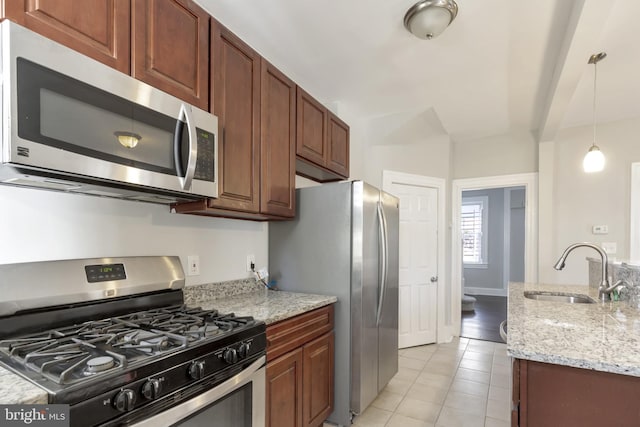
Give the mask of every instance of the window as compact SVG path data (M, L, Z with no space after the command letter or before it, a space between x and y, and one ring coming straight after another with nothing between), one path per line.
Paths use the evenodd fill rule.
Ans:
M461 228L462 234L463 264L467 267L477 266L480 267L486 267L487 263L487 222L488 200L487 196L473 197L463 198L461 210Z

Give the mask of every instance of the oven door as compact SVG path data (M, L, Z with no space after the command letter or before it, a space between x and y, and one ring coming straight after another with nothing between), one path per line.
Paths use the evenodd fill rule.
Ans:
M195 397L132 425L132 427L202 427L206 426L243 427L265 427L265 365L266 357L262 356L240 373L215 387Z

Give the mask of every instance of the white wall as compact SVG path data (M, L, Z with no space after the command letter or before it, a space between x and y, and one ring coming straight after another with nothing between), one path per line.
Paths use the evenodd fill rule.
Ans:
M187 285L238 279L248 277L246 270L246 254L255 254L257 267L268 266L268 234L266 223L171 214L167 206L37 190L0 186L0 234L2 238L0 246L0 264L22 262L92 257L147 255L179 255L186 272L187 255L200 255L200 276L187 277Z
M589 175L582 171L581 162L592 141L592 126L583 126L560 131L554 141L546 142L540 146L540 269L539 280L553 283L586 284L588 280L587 256L597 256L596 251L580 248L570 255L564 270L560 272L553 270L552 265L569 244L584 241L599 243L614 241L617 245L617 254L611 256L624 261L628 256L629 245L630 177L631 163L640 161L640 145L637 140L640 133L640 119L629 119L601 125L597 127L598 143L606 157L605 171ZM591 229L593 225L609 225L609 235L593 235ZM543 185L543 179L549 182Z
M530 133L509 133L501 135L479 139L462 143L454 141L452 145L452 179L468 178L534 172L538 172L538 144Z

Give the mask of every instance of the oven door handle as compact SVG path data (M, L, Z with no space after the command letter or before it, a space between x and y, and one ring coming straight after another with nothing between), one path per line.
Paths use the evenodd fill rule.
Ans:
M266 361L266 356L262 356L237 375L227 380L215 387L193 398L168 409L151 417L134 424L130 427L161 427L173 425L220 399L239 387L264 366Z

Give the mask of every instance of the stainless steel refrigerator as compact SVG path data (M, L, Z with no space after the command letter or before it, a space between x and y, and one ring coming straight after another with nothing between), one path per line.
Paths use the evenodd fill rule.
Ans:
M351 413L360 414L376 397L398 370L398 250L399 224L398 199L391 195L361 181L328 184L296 190L296 220L269 223L269 268L271 278L277 280L278 289L338 296L338 301L335 308L335 390L334 411L329 417L329 421L345 426L350 425Z

